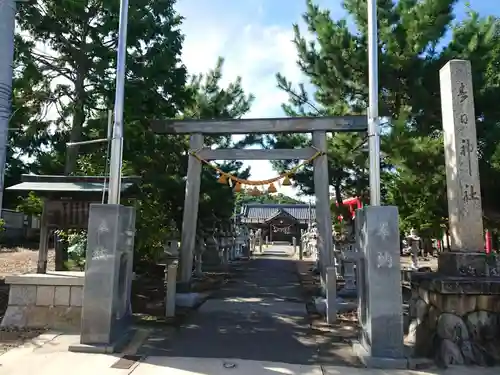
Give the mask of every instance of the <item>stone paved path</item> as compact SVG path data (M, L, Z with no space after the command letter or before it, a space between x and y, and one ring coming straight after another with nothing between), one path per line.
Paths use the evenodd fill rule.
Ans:
M178 357L233 358L264 361L274 361L295 364L312 364L317 362L317 350L315 341L311 334L305 306L300 297L300 288L292 255L292 248L288 246L272 246L256 259L243 263L237 277L207 301L177 330L158 330L151 335L149 339L140 350L140 354L149 355Z

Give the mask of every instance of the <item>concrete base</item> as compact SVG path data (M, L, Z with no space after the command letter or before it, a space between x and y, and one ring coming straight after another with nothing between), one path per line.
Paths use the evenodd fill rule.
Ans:
M412 294L409 304L409 315L410 321L408 334L405 339L406 344L413 347L413 356L432 358L443 366L454 365L470 365L491 366L500 364L500 277L479 277L475 276L455 277L446 276L438 273L423 273L415 272L412 276L411 290Z
M8 307L0 325L2 327L21 329L31 328L35 329L40 328L56 330L62 332L80 332L83 300L83 289L85 277L85 272L61 271L52 271L45 274L36 274L12 275L6 277L5 283L10 285Z
M359 359L367 368L388 369L406 369L410 366L407 358L389 358L377 357L371 356L369 352L365 348L359 341L352 341L352 347L355 354Z
M500 257L495 254L487 254L483 251L476 252L441 252L438 257L438 265L439 273L446 276L461 277L500 277Z
M119 353L129 342L133 338L135 334L135 330L131 329L122 334L115 342L108 344L83 344L79 343L77 344L72 344L68 347L68 351L73 352L80 353L103 354L108 354Z
M83 296L84 272L50 272L45 274L31 274L7 276L5 282L10 285L8 307L1 324L4 327L23 329L30 328L46 328L66 332L80 331Z
M336 298L335 302L336 312L339 313L344 313L356 310L358 305L355 303L345 301L341 298ZM320 297L316 297L314 300L314 305L317 313L323 316L326 316L327 308L327 302L325 298Z

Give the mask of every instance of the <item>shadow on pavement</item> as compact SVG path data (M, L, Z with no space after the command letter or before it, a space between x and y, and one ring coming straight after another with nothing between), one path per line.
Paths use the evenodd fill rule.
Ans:
M191 359L170 357L153 357L147 359L139 368L147 374L165 373L172 374L192 374L219 375L227 371L232 371L233 374L250 375L323 375L320 366L309 366L278 363L272 363L238 360L205 359L189 358ZM333 374L341 374L338 372Z
M278 251L272 248L265 252L266 257L259 257L240 265L234 270L236 277L208 300L179 327L155 330L140 350L140 354L153 356L236 359L277 362L308 365L324 362L325 345L320 333L312 329L302 296L294 259L289 258L293 252L291 247L280 246ZM352 361L347 361L329 350L327 362L344 365L352 365ZM341 340L336 344L348 346L346 342ZM335 338L329 338L334 345Z

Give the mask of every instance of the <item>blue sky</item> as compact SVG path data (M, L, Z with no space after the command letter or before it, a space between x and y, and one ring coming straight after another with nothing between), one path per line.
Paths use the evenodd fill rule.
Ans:
M256 95L256 100L248 117L278 117L283 115L280 105L287 100L287 95L276 88L275 75L278 71L294 82L304 82L304 78L296 66L296 52L291 41L293 37L292 23L302 23L301 16L305 9L305 0L179 0L177 6L178 10L185 18L182 30L186 36L183 55L183 60L191 73L203 73L213 67L219 55L225 58L224 79L230 81L241 75L246 91ZM261 179L270 178L276 175L268 161L254 161L246 163L252 167L251 179ZM482 15L495 14L500 16L500 7L492 0L469 0L470 5ZM329 8L334 18L339 18L344 16L340 0L316 0L316 3L325 8ZM455 10L458 20L464 17L466 1L461 0ZM295 195L293 188L280 187L280 191L289 195Z

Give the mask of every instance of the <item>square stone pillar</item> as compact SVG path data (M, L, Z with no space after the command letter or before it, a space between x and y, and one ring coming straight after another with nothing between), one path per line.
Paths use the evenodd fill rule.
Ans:
M415 356L435 358L441 365L494 365L500 363L499 347L500 327L498 318L500 314L500 283L498 258L495 254L487 255L484 250L484 239L473 92L470 62L463 60L451 60L440 70L440 77L449 216L450 251L441 252L438 262L438 272L416 272L411 275L412 294L409 311L410 325L406 343L413 346Z
M442 252L438 260L440 273L452 276L489 276L497 271L497 264L490 264L484 255L484 239L477 143L471 66L469 61L461 60L451 60L440 71L441 96L446 170L447 191L449 218L450 248L452 252Z
M130 307L130 294L131 290L135 228L135 208L120 205L102 204L90 204L88 231L83 304L82 309L81 338L80 345L70 346L70 351L91 352L112 352L127 336L131 315Z
M358 286L360 290L358 310L361 329L359 343L354 344L354 349L362 362L368 367L391 368L407 368L407 360L404 355L403 338L403 321L399 237L398 207L388 206L367 206L356 211L357 245L362 255L359 262L361 275Z

